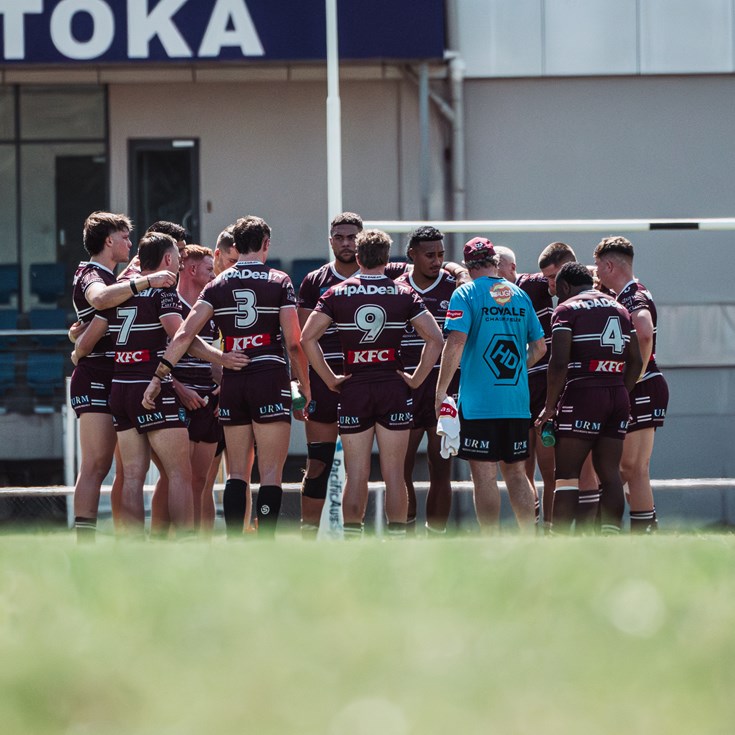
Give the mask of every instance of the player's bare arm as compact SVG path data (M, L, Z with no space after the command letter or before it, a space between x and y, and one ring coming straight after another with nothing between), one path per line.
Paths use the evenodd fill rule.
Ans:
M638 377L639 380L645 371L652 354L653 346L654 327L651 312L647 309L639 309L631 313L632 322L637 336L637 340L642 360L642 367Z
M429 375L441 353L444 344L442 334L433 315L427 311L416 316L411 322L418 335L424 340L424 345L418 365L412 374L398 371L402 378L412 389L418 388Z
M75 367L81 358L85 357L93 351L96 344L106 333L108 326L107 320L97 314L88 325L85 330L75 343L75 347L71 354L71 359Z
M69 339L72 343L76 343L80 336L82 335L89 325L89 322L75 321L69 328L67 335Z
M633 390L641 374L644 363L637 336L637 332L632 331L630 335L630 340L626 354L626 363L624 377L624 384L629 393Z
M334 392L339 392L339 387L349 376L335 375L326 362L321 348L318 342L332 322L330 317L322 313L314 311L308 318L301 335L301 345L308 361L327 387Z
M536 364L545 354L547 350L545 339L543 337L533 342L528 345L527 352L526 367L529 368Z
M129 299L131 295L149 288L167 288L176 284L176 274L165 269L145 276L139 275L132 279L107 286L100 283L92 283L85 292L85 297L90 305L99 310L116 307Z
M441 405L447 399L447 391L450 383L456 372L459 367L467 336L464 332L456 331L450 331L441 354L441 361L435 397L435 409L437 418L439 418Z
M300 341L301 337L301 330L298 315L293 307L282 307L279 312L280 325L288 354L293 378L297 381L301 392L305 397L308 404L311 400L311 395L308 374L308 362Z
M547 375L547 397L545 406L542 412L536 419L534 424L538 430L545 421L554 416L559 397L565 385L572 345L572 331L566 330L555 330L552 334L552 343Z

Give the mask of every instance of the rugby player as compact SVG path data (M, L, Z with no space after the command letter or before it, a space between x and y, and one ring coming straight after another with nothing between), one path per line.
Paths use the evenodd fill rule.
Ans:
M655 431L664 424L669 395L668 385L655 360L657 320L656 308L650 292L635 277L633 271L634 247L625 237L614 236L605 238L598 244L594 252L598 278L602 284L616 294L616 299L630 312L640 347L643 367L631 396L631 414L622 454L621 472L628 487L629 497L631 533L650 533L658 528L653 494L650 481L650 461L654 445Z
M414 530L416 521L417 501L413 481L413 474L417 451L425 433L427 437L427 458L430 482L426 502L426 528L429 535L445 533L451 506L451 457L446 459L441 456L441 438L437 433L437 418L434 411L434 399L439 369L438 359L427 379L417 388L412 390L413 416L404 467L404 473L408 494L408 530ZM442 330L449 301L457 285L457 280L443 268L444 254L443 234L432 226L422 226L411 233L407 249L408 260L414 265L411 271L398 278L397 282L407 284L420 296ZM401 344L401 358L405 370L410 372L418 368L424 341L410 323L406 328ZM457 373L448 392L456 399L459 380Z
M156 452L169 483L169 513L177 532L187 533L193 526L193 506L188 441L184 420L185 415L169 380L162 386L160 398L141 409L143 392L156 368L156 357L162 354L167 342L181 323L181 303L175 288L158 289L148 282L148 276L158 269L164 268L174 275L179 271L179 258L176 240L160 232L144 235L139 244L141 276L132 278L127 284L131 297L121 305L98 314L90 326L76 343L73 359L78 360L89 352L102 334L109 329L114 342L115 370L110 397L110 405L118 441L124 475L120 515L122 528L135 534L142 534L144 521L143 486L152 450ZM200 357L235 367L247 361L239 356L225 356L199 340L190 351Z
M407 493L403 470L412 416L411 390L419 387L429 374L441 350L442 338L436 322L418 295L406 285L394 282L384 274L389 258L391 239L378 229L359 232L356 241L356 260L360 270L358 274L332 287L321 297L306 323L302 336L302 344L313 368L329 389L339 393L338 422L344 450L347 477L343 500L345 535L352 538L361 536L368 497L368 488L373 440L377 438L382 476L386 487L386 514L388 521L388 534L395 537L406 536ZM408 321L425 341L418 368L411 374L404 372L399 353L402 334ZM344 357L344 374L335 374L326 361L318 341L334 322L338 331Z
M506 483L511 503L521 530L527 533L535 529L534 496L525 473L525 461L528 455L530 417L527 367L536 363L546 350L543 330L528 295L513 284L498 276L498 257L491 242L483 238L473 238L464 246L464 261L473 280L457 289L452 296L446 317L445 330L449 332L442 356L436 391L435 409L437 417L447 396L450 382L461 363L459 392L460 444L459 457L469 460L474 487L475 505L481 533L493 533L499 523L500 497L497 482L498 465Z
M282 498L282 473L289 446L291 414L291 393L283 343L287 349L292 372L304 396L310 400L307 365L299 340L300 336L295 297L290 279L286 274L265 264L269 253L271 230L267 223L259 217L249 216L235 222L233 233L240 260L205 287L187 318L170 343L145 393L144 406L151 406L161 388L160 379L168 375L185 353L197 334L212 320L223 335L227 353L243 349L251 360L243 372L232 371L225 367L220 396L219 420L223 425L228 451L228 474L223 501L228 537L241 536L250 508L249 482L253 448L257 443L257 456L260 479L257 513L259 536L274 537Z
M629 394L639 374L642 363L635 332L626 309L611 298L593 288L593 277L585 265L571 261L563 265L556 274L555 282L559 303L552 316L552 346L548 369L548 386L546 404L536 422L538 428L555 416L556 446L555 488L552 515L553 533L569 533L577 514L580 474L586 457L591 452L595 471L601 483L600 508L602 533L620 533L625 504L622 479L619 468L630 405Z
M180 224L168 221L157 221L150 225L144 234L157 233L170 235L176 242L177 247L179 251L179 261L181 262L184 248L186 245L186 229ZM136 254L132 259L127 266L118 276L118 280L123 281L129 281L131 277L140 273L140 264L139 255Z
M75 526L78 539L94 540L101 484L110 469L116 442L116 437L108 401L114 368L112 340L102 334L99 341L75 367L71 382L71 404L79 420L81 462L74 493ZM115 265L128 262L131 245L130 236L133 226L126 215L95 211L84 221L83 244L90 258L80 263L73 279L73 301L78 321L70 331L70 336L74 342L90 323L98 310L119 305L130 297L130 284L117 284L114 272ZM150 283L157 287L172 286L176 279L168 270L150 274ZM141 289L148 279L137 278L136 283Z

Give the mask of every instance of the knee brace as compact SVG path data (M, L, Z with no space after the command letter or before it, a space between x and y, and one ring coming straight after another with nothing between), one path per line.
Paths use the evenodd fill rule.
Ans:
M326 498L329 477L336 447L336 443L324 442L307 443L307 457L324 463L324 467L319 475L313 478L305 477L303 483L302 494L306 497L322 500Z

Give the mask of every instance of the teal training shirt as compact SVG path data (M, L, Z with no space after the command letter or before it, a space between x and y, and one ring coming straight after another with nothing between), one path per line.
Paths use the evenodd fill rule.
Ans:
M529 296L518 287L503 278L484 276L461 286L452 295L446 317L445 331L462 331L467 337L460 365L459 407L466 419L530 418L529 393L526 363L527 345L544 337L544 333Z

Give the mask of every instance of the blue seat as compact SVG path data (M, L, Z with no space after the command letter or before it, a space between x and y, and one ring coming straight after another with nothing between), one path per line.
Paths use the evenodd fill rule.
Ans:
M29 311L29 321L30 329L35 330L64 330L65 334L61 335L33 335L34 341L38 344L45 347L51 347L66 343L67 341L66 331L68 330L66 311L60 308L52 308L48 309L36 308Z
M0 395L3 395L16 386L16 359L14 355L9 353L0 353Z
M0 304L9 304L13 296L17 297L19 293L20 271L17 264L0 264Z
M56 303L65 293L67 287L65 271L65 267L63 263L38 263L30 265L30 285L31 293L35 294L41 303Z
M308 273L317 269L325 264L325 260L316 258L298 258L293 260L290 273L294 287L297 292L304 278Z
M19 313L17 309L13 308L0 310L0 330L17 330L18 317ZM6 336L0 335L0 348L7 348L15 346L18 341L18 336Z
M63 389L65 357L57 353L46 353L41 352L28 354L26 368L26 380L33 393L39 397L51 397Z

